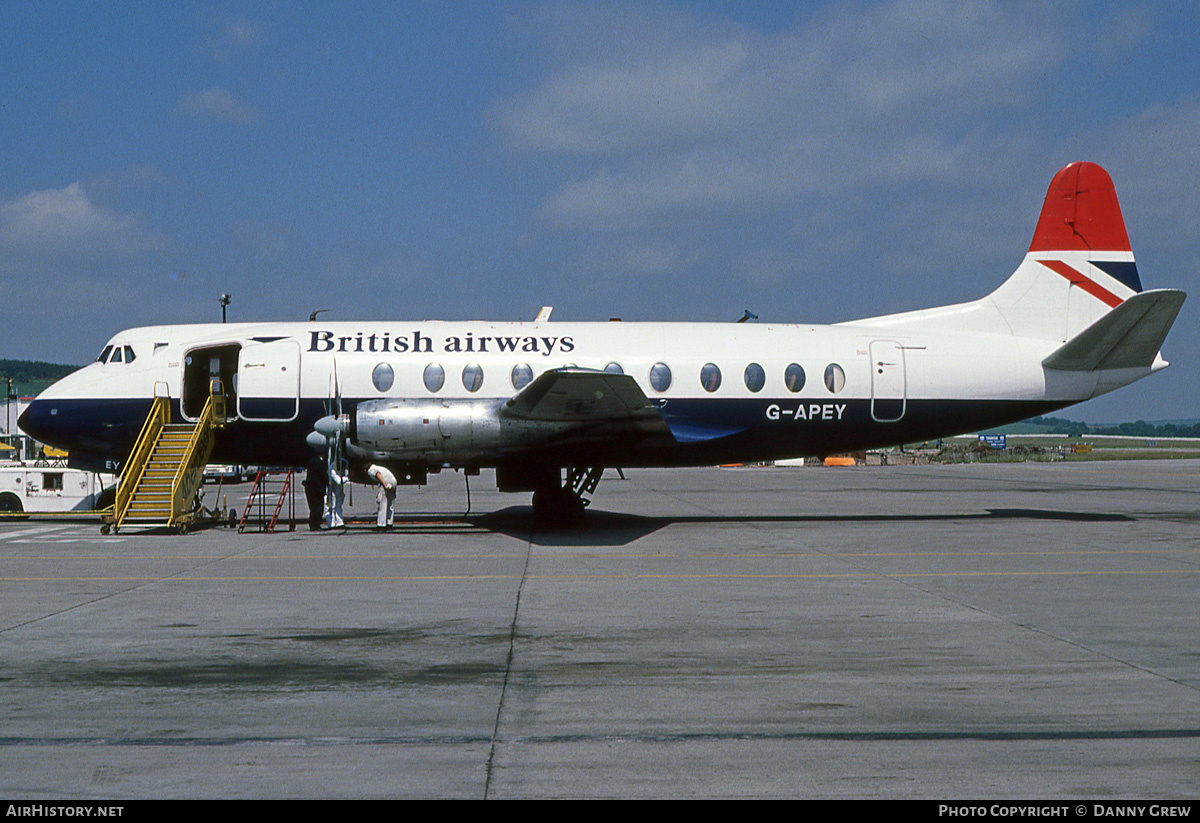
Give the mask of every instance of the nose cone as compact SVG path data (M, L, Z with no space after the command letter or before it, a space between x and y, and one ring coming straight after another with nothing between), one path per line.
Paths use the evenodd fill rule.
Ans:
M41 392L18 418L20 429L38 441L60 448L70 450L79 432L95 422L95 409L82 407L80 399L94 396L91 390L93 381L88 377L95 372L87 367L62 378Z
M38 441L58 448L69 449L72 445L72 426L73 402L78 395L78 371L59 380L41 392L19 416L18 423L21 430Z
M36 435L32 435L29 431L28 427L31 419L30 411L32 404L31 406L26 408L19 416L17 422L18 428L23 432L30 434L36 438Z
M35 400L18 416L17 425L21 431L40 442L58 445L55 428L53 424L56 414L52 414L48 402Z

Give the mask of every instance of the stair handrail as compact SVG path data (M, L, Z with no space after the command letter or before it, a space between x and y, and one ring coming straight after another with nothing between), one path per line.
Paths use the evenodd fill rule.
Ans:
M140 434L122 470L114 503L113 518L115 525L119 528L127 513L135 491L139 485L149 463L149 459L164 427L170 423L170 401L168 396L158 396L156 387L156 394Z
M211 426L218 429L223 428L227 420L226 397L224 393L222 380L215 378L211 378L209 386L209 399L213 406Z
M220 425L216 421L216 409L218 396L223 406L223 396L211 393L195 426L172 483L171 511L169 525L174 525L178 517L191 511L193 498L203 482L203 475L215 441L214 429L223 424L223 414ZM219 390L219 380L214 382Z

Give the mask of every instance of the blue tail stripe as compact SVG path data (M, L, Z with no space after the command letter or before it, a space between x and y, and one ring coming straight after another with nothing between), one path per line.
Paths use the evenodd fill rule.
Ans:
M1094 260L1090 263L1137 293L1143 291L1135 261L1098 261Z

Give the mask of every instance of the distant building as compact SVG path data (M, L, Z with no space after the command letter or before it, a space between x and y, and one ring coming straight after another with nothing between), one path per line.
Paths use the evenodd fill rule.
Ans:
M13 447L9 449L0 449L0 460L23 459L28 459L33 457L32 439L18 428L17 422L21 414L33 400L33 397L23 397L18 399L6 400L4 409L0 411L0 443Z

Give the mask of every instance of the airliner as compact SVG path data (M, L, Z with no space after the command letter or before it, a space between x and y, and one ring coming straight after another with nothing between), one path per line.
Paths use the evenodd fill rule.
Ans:
M69 451L71 466L118 471L139 434L154 397L168 396L174 419L197 420L214 384L224 393L229 423L217 433L213 462L304 467L315 449L336 442L353 475L361 481L369 464L388 465L403 484L423 484L431 471L492 469L501 492L532 492L535 514L577 520L605 468L699 466L834 454L937 438L1023 420L1104 394L1167 367L1159 350L1187 295L1175 289L1143 290L1112 180L1100 165L1080 161L1058 171L1050 185L1027 253L1013 274L992 293L970 302L835 324L555 322L544 311L535 322L325 321L152 326L122 331L107 342L96 361L52 385L29 406L19 423L34 438Z

